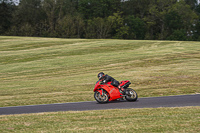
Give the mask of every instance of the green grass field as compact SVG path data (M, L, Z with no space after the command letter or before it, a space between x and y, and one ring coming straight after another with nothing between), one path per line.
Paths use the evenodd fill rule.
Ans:
M71 112L73 111L65 112L47 113L29 114L5 116L0 116L0 133L10 133L14 132L27 133L77 133L81 132L88 133L102 133L106 132L113 133L146 133L155 132L162 133L160 132L171 133L198 133L200 130L200 107L187 107L183 108L168 108L146 109L135 109L113 110L87 111Z
M93 88L97 78L97 73L102 71L112 76L118 80L130 80L132 83L130 87L136 90L140 98L141 97L164 96L171 95L191 94L200 93L200 42L161 41L117 40L66 39L46 38L12 37L0 36L0 107L11 106L39 104L85 101L93 101ZM168 108L146 109L101 110L97 111L64 112L29 114L0 116L0 132L4 133L17 132L27 133L31 132L35 133L74 132L125 132L129 133L138 132L144 133L145 132L191 132L195 133L200 131L200 107L186 107L182 108Z
M200 42L161 41L151 41L147 40L143 41L133 40L113 40L69 39L43 38L17 37L12 37L0 36L0 107L9 106L40 104L85 101L93 101L93 89L94 85L97 80L97 74L102 71L112 76L118 80L130 80L132 83L130 87L136 90L140 98L141 97L147 97L173 95L200 93Z

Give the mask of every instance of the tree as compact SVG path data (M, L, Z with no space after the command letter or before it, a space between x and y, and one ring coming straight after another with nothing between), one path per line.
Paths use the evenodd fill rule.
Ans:
M33 26L34 25L43 19L45 14L44 13L41 7L41 0L21 0L19 5L18 6L17 10L14 15L16 16L15 23L16 21L17 25L27 23Z
M12 35L12 33L16 35L26 35L27 37L27 34L28 33L22 33L29 30L30 33L28 35L31 36L35 36L37 31L35 31L35 27L37 29L36 25L45 19L46 17L43 10L42 11L41 4L41 0L21 0L21 1L17 7L16 8L15 12L13 12L13 17L14 15L12 22L13 25L8 33ZM24 29L27 28L29 29Z
M47 17L46 21L48 22L49 28L50 36L57 36L61 33L56 33L56 27L60 27L56 25L58 24L62 25L66 28L66 24L65 26L61 23L63 23L63 21L71 20L69 19L71 18L67 19L68 15L70 17L77 14L77 9L76 11L77 1L69 0L44 0L42 3L42 7L45 12L45 13ZM58 28L57 29L58 31Z
M188 36L189 37L191 37L193 35L193 31L196 29L193 29L193 25L196 25L197 21L199 17L197 15L190 7L190 6L185 3L185 1L181 1L179 2L178 2L172 6L173 7L169 10L172 11L173 11L177 13L180 17L181 21L181 25L183 25L182 28L183 29L187 32Z
M96 38L100 39L109 37L110 34L109 34L111 30L112 22L107 19L109 18L102 18L98 17L90 20L88 20L86 32L86 38Z
M139 18L143 18L148 14L149 10L149 6L151 2L150 0L128 0L130 1L123 2L122 4L122 8L121 12L122 11L124 15L125 16L133 15Z
M47 21L49 25L49 28L50 36L55 36L54 32L55 34L56 21L58 17L58 9L59 11L58 7L57 2L56 0L44 0L42 3L43 7L43 11L44 9L46 16L47 14Z
M56 32L59 37L72 38L79 38L84 35L81 34L83 34L84 22L80 14L78 14L73 16L71 15L67 15L57 21L56 30Z
M173 40L184 41L189 40L187 38L187 34L185 30L183 29L179 30L175 30L168 38L167 36L167 40Z
M189 4L192 10L196 8L197 2L197 0L185 0L185 2L188 6Z
M194 27L194 34L193 32L194 36L193 34L193 39L196 40L200 41L200 5L198 5L197 7L196 5L195 12L198 16L198 18L195 25L193 25Z
M113 15L108 17L108 21L111 25L111 36L114 38L122 39L123 37L123 39L127 38L128 34L129 27L126 25L125 26L124 19L122 16L122 12L116 12L118 13L113 13Z
M184 28L181 17L178 13L178 12L171 10L173 11L169 11L166 15L165 13L164 20L165 23L167 36L170 36L174 31L183 29Z
M3 34L7 32L11 26L12 24L12 17L13 19L12 13L15 9L15 5L11 2L10 2L7 0L3 0L3 1L1 0L0 3L0 34Z
M81 14L83 14L84 18L87 19L91 19L99 17L101 18L105 18L111 15L115 12L119 11L121 6L121 2L120 1L122 0L82 0L78 2L80 3L79 4L78 9Z
M17 6L13 4L12 0L0 0L0 35L42 36L57 37L76 38L80 38L84 37L89 38L112 38L135 39L177 39L189 40L194 39L200 39L200 7L196 5L197 0L180 0L178 3L177 0L129 0L125 2L121 2L121 0L22 0Z
M128 39L144 39L145 37L146 31L146 27L145 22L141 19L137 17L135 17L132 15L128 16L125 20L126 24L129 28L129 32L128 30L129 34Z
M144 18L147 24L149 34L147 39L165 39L167 35L166 31L165 20L165 15L167 14L171 7L172 6L176 3L176 0L169 0L165 1L161 0L154 0L156 1L151 1L151 3L149 9L149 15Z

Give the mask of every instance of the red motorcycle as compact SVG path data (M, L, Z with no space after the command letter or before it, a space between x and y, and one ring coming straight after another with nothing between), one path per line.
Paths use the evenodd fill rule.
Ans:
M123 92L117 88L118 87L113 86L111 82L108 82L104 84L101 80L98 80L96 83L96 84L93 91L94 91L94 96L95 100L99 103L106 103L110 101L113 101L119 99L124 99L124 98L128 101L136 101L138 97L137 92L130 88L128 88L131 83L129 80L123 81L120 82L120 86L124 88L125 90L125 92Z

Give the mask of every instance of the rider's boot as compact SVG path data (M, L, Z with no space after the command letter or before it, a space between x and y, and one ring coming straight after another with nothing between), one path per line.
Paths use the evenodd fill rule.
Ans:
M118 85L119 91L120 89L123 95L127 92L126 91L123 87L119 86Z

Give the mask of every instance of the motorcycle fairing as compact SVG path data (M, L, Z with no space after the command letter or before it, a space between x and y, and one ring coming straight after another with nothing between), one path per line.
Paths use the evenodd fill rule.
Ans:
M94 92L97 91L102 95L102 89L103 89L108 92L109 96L109 101L116 100L114 99L122 98L121 93L120 93L118 88L113 86L112 84L111 86L111 82L109 82L105 84L103 84L103 85L99 83L102 81L100 81L96 83L94 90Z
M128 80L124 80L126 81L121 81L120 84L121 87L125 88L130 87L128 86L132 83Z

